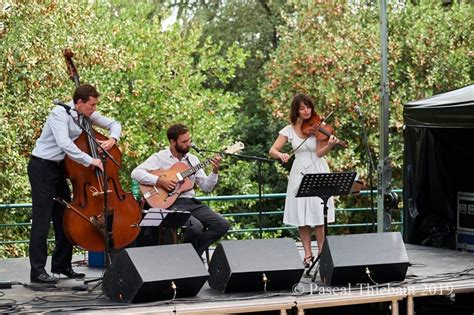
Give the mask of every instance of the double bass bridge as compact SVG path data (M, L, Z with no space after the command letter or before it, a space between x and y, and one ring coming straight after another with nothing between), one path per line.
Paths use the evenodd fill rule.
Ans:
M101 190L100 192L96 187L92 186L89 189L92 194L93 197L96 197L100 195L104 195L105 193L105 191ZM108 188L107 193L111 193L113 192L110 188L109 190Z

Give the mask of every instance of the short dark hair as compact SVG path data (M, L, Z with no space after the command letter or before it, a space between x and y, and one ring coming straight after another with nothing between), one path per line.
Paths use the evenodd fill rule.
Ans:
M313 101L309 96L302 94L299 94L295 95L292 101L290 113L290 120L293 125L297 122L299 111L299 107L302 101L306 106L307 106L311 108L312 114L314 113L314 106Z
M100 94L96 89L95 87L89 84L83 84L79 86L78 86L75 91L73 95L73 100L74 104L77 104L78 100L80 99L86 102L89 100L89 97L93 97L97 98L101 95Z
M170 142L172 140L176 141L180 135L187 133L189 130L185 125L181 124L177 123L179 124L174 124L168 128L167 133L167 137Z

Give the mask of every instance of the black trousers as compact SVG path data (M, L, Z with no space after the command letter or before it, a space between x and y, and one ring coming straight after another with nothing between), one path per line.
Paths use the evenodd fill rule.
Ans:
M56 196L69 202L71 198L70 190L66 182L64 174L62 170L62 165L52 161L43 160L31 158L28 165L28 173L32 194L32 224L29 247L29 256L31 268L30 276L33 278L44 272L47 258L47 239L51 220L53 221L53 225L55 237L55 248L52 257L51 270L63 270L71 267L73 247L64 234L63 221L64 207L52 199Z
M202 203L196 199L192 198L178 198L171 208L172 209L190 211L191 215L190 219L187 223L183 241L192 244L199 256L201 256L206 249L214 242L227 232L230 226L229 222L219 214L210 209L207 205Z

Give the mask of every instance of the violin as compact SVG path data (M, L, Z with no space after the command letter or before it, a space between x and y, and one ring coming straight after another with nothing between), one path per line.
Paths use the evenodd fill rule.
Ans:
M318 141L324 142L328 141L331 135L334 135L334 129L329 124L325 123L325 119L324 119L319 115L315 113L308 119L304 120L301 126L301 130L303 134L307 137L314 135ZM348 143L339 139L338 144L345 148L348 148ZM331 112L330 116L333 113Z

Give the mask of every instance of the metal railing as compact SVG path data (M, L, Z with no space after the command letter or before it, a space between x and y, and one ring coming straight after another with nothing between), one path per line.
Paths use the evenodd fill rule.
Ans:
M260 205L260 210L248 212L247 211L227 213L221 214L225 217L235 218L244 217L257 217L259 221L271 216L283 216L283 210L278 210L272 209L268 211L264 210ZM247 195L234 195L197 197L197 199L207 203L249 200L254 200L258 203L260 199L258 194L251 194ZM263 232L270 232L288 230L296 230L297 227L283 225L270 227L264 227L261 223L259 227L240 228L230 229L227 233L241 233L250 232L250 233L259 232L261 236ZM329 224L328 228L372 227L378 223L370 222L355 222L357 223L333 224ZM32 203L14 203L10 204L0 204L0 211L9 211L12 209L27 209L31 212ZM9 228L31 227L31 222L16 222L14 223L4 223L0 224L0 235L3 235L3 230ZM272 194L264 194L261 196L263 205L266 200L272 200L285 199L286 193L274 193ZM362 208L352 208L336 209L336 214L339 212L370 212L372 207L364 207ZM5 236L0 239L0 245L28 243L29 239L13 240L5 240ZM391 223L395 226L402 226L403 218L403 211L401 211L401 220ZM361 191L360 196L369 196L371 191ZM397 189L393 192L400 194L403 190Z

